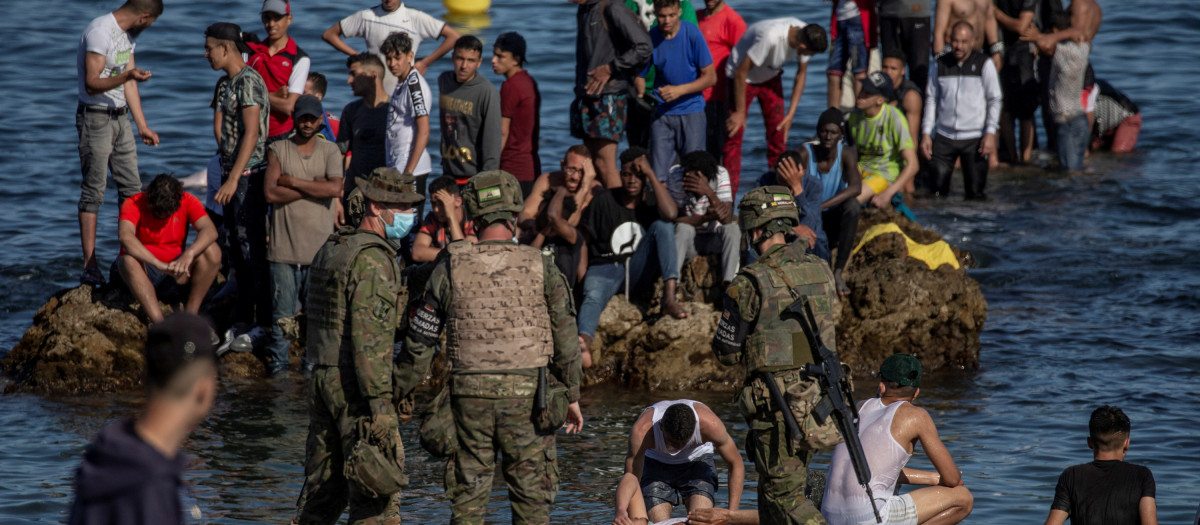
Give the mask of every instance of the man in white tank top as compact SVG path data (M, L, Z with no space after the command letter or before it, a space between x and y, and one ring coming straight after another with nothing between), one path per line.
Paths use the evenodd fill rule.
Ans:
M640 492L651 523L667 520L674 506L684 504L688 511L714 507L718 481L712 457L714 449L729 466L729 508L736 511L742 495L744 482L744 464L738 448L719 417L703 403L690 400L670 400L659 402L644 410L632 428L625 463L625 471L617 490L617 508L614 523L643 523L635 516L631 516L630 503Z
M950 454L938 436L936 427L927 411L911 404L919 393L921 366L917 359L907 354L893 354L880 367L880 397L869 399L860 404L858 433L872 474L869 488L884 525L955 524L967 517L973 508L973 497L966 487ZM833 454L821 511L830 525L876 524L875 516L866 491L858 482L845 445L839 443ZM918 441L937 472L905 468ZM898 484L932 485L898 496Z

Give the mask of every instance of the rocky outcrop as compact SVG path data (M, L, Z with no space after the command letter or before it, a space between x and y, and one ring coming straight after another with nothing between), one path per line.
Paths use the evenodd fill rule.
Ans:
M837 346L842 360L859 376L872 375L886 356L899 351L919 356L927 371L976 368L987 305L977 283L962 270L943 265L932 271L925 263L908 256L903 235L888 232L869 241L851 259L844 278L853 293L838 304ZM619 293L603 312L592 349L594 365L585 372L585 385L609 382L645 389L731 391L739 385L744 374L741 366L723 367L713 356L710 345L720 313L721 290L717 258L698 257L685 267L677 293L692 316L681 321L660 314L661 283L628 301ZM14 380L7 388L48 393L71 393L129 391L139 389L143 362L140 350L146 334L146 318L129 294L111 287L78 287L56 293L35 315L33 325L0 364L5 374ZM891 211L869 210L862 215L859 233L879 223L894 222L912 240L925 245L940 240L940 236ZM264 375L263 365L253 355L230 353L221 358L223 376L256 377ZM446 375L444 360L439 355L428 382L438 387ZM969 252L953 249L962 269L974 264ZM292 345L293 370L298 366L301 345ZM300 323L285 331L298 341ZM228 305L211 305L213 312L228 311Z

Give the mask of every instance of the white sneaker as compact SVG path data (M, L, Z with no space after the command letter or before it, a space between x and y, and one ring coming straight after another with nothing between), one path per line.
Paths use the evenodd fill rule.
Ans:
M261 347L266 343L267 333L263 328L256 326L247 332L237 336L233 341L230 348L234 351L241 352L251 352L257 347Z
M218 358L230 351L233 342L235 338L235 333L232 327L225 332L225 333L216 349L216 354Z

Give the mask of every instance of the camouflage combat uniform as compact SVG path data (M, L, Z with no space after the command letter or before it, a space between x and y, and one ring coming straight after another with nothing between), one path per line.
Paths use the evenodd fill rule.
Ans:
M546 365L549 379L565 385L569 402L578 401L581 365L574 310L568 285L551 258L542 256L538 250L506 241L484 241L473 245L467 241L452 241L435 266L425 288L423 299L413 307L404 348L397 358L396 389L405 396L422 381L439 346L439 337L445 326L448 363L451 367L450 392L458 446L447 465L444 480L447 497L452 501L452 524L482 524L491 491L497 451L502 455L501 467L509 492L513 524L549 523L549 512L559 487L554 432L537 432L532 421L539 368Z
M399 524L399 492L376 498L360 493L347 481L344 471L346 459L361 436L357 426L375 415L390 416L389 440L394 440L393 455L402 468L404 453L397 426L393 389L393 347L406 295L400 283L401 272L393 245L375 231L343 229L329 238L319 251L310 268L305 309L308 317L306 359L315 367L309 386L309 432L306 444L304 485L297 503L296 523L334 523L349 503L350 523Z
M780 390L795 408L795 398L808 395L819 396L816 383L803 372L803 366L812 362L812 354L799 322L782 312L794 301L790 286L799 295L809 296L824 343L832 349L835 343L832 307L836 292L831 271L823 260L805 252L807 240L801 239L791 243L772 246L753 264L743 267L727 289L723 311L713 343L715 353L722 364L731 365L740 362L747 368L745 387L738 397L749 427L746 448L759 476L758 507L761 522L775 524L825 524L817 508L804 495L808 463L814 451L801 444L790 443L781 409L772 400L764 379L757 372L768 371L773 373ZM791 409L797 421L803 422L809 413ZM751 230L743 225L743 232Z

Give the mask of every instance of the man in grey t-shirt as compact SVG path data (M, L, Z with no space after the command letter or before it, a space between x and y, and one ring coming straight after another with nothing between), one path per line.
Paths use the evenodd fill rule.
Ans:
M136 67L134 58L135 38L152 24L163 11L162 0L127 0L119 9L90 21L81 38L77 50L78 102L76 116L82 177L78 215L85 268L79 277L82 284L103 284L104 278L94 252L98 212L103 200L110 167L119 192L118 207L124 199L141 191L141 182L137 166L137 148L126 112L132 114L144 144L155 146L159 143L159 136L148 127L141 106L138 84L151 78L150 72Z

